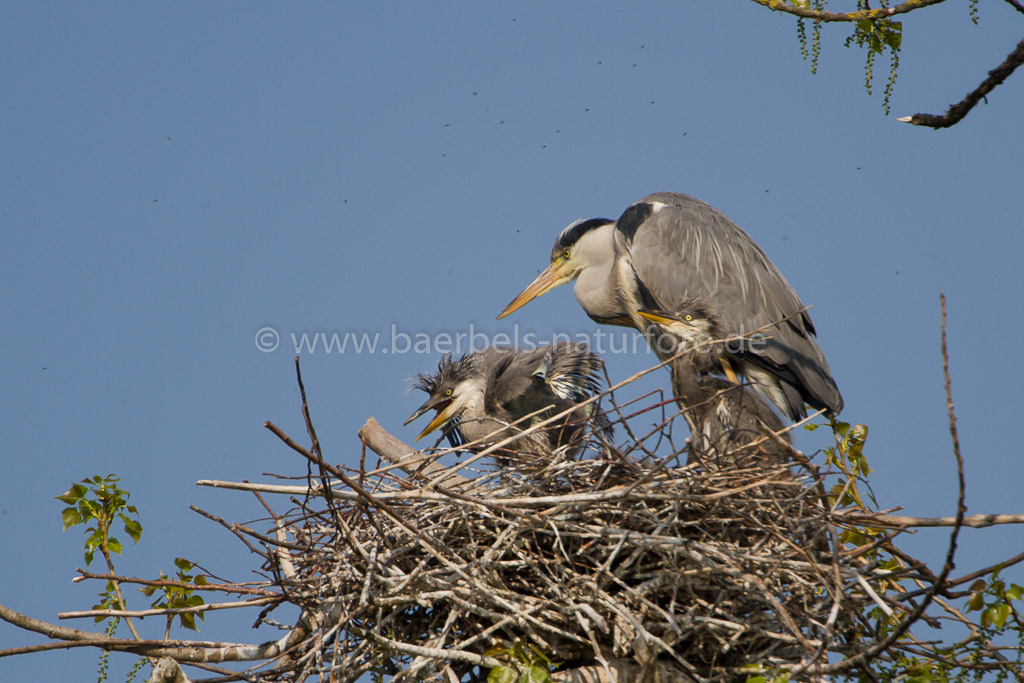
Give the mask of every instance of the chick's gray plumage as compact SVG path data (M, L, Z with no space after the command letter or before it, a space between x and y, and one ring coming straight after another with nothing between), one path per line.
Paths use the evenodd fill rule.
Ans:
M721 352L720 345L721 333L717 318L708 304L698 299L687 299L675 310L642 309L642 313L662 322L649 322L648 332L653 338L652 343L670 350L670 355L687 348L689 351L671 363L673 391L691 431L691 453L704 464L726 464L725 459L735 460L734 454L762 439L762 428L777 432L784 428L780 418L760 396L746 387L709 374L717 369ZM767 441L757 446L759 455L779 455L775 442ZM788 441L788 434L784 433L781 438Z
M771 460L778 460L778 448L775 443L763 439L762 429L766 428L774 432L784 429L781 419L760 396L744 386L735 384L721 377L701 374L685 360L672 365L672 380L673 390L691 432L691 462L696 461L706 465L713 464L721 466L736 465L738 456L748 461L754 456L772 456ZM747 452L744 447L761 442L753 453ZM779 436L788 442L789 434L784 432Z
M407 420L407 424L431 409L437 410L438 426L454 447L480 441L469 450L478 451L572 407L601 391L600 373L603 362L583 344L562 343L523 351L499 347L492 347L454 360L448 355L439 362L437 372L431 375L420 375L415 386L429 394L427 401ZM559 447L579 442L582 432L581 421L593 415L592 403L567 417L567 419L524 436L507 447L509 451L546 454ZM512 427L508 426L534 413L538 414ZM428 427L421 436L432 430Z

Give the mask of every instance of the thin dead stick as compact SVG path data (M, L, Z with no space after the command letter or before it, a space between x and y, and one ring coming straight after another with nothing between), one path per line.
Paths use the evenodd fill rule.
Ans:
M258 532L244 525L237 523L228 523L222 519L204 511L194 505L190 505L190 509L204 516L220 523L237 535L243 534L256 539L270 547L276 547L299 551L304 550L303 546L297 544L279 540Z
M989 574L995 570L1001 570L1024 561L1024 553L1021 553L1016 556L1003 562L997 563L988 567L947 582L947 587L953 587L974 580L983 576Z
M636 492L633 484L618 486L598 491L590 491L548 496L517 496L486 498L477 496L453 495L422 489L375 493L375 500L381 504L398 501L445 501L454 498L470 503L488 506L498 509L515 506L530 507L544 507L580 503L590 503L602 501L682 501L707 502L730 497L744 491L764 485L765 481L756 480L734 487L730 487L708 494L695 494L681 490L677 491L655 492L650 491ZM244 482L232 482L208 480L200 480L197 485L245 491L251 491L255 487L264 492L288 494L293 495L306 492L308 487L252 484ZM337 499L356 501L362 498L361 494L345 491L332 490L332 495ZM779 485L795 485L791 482L773 482Z
M58 619L71 619L91 617L139 617L168 615L192 613L257 606L279 602L284 598L279 597L265 597L246 601L219 603L212 603L196 606L181 608L166 608L143 610L93 610L66 612L58 613Z
M916 527L952 527L958 523L956 516L938 517L917 517L881 514L844 513L838 512L833 514L837 520L870 526L901 528ZM1003 524L1024 524L1024 514L977 514L964 517L960 523L964 527L981 528Z
M112 576L105 574L97 574L76 568L80 575L72 579L72 583L78 583L89 579L108 580L115 580L122 583L162 587L169 587L182 588L193 591L215 591L228 593L258 595L269 597L278 596L276 592L264 589L248 587L240 584L191 584L170 580L148 580L135 577L119 576Z

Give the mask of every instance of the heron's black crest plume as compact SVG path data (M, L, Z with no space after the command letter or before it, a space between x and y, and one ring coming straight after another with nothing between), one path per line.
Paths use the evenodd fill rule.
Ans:
M414 380L414 388L421 390L432 396L441 386L457 383L471 372L474 358L469 354L465 354L460 358L453 360L452 353L444 355L438 363L437 370L434 374L418 373Z
M552 260L559 255L563 251L575 245L584 234L604 226L614 224L616 221L606 218L594 218L590 219L581 219L574 222L565 228L560 234L556 240L552 252Z

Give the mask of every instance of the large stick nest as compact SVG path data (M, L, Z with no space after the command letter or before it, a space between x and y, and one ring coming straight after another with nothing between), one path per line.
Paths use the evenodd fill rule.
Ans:
M822 481L764 456L789 446L764 439L755 453L734 453L733 462L751 463L745 468L704 469L684 465L686 453L673 447L661 457L639 445L625 454L596 437L580 455L507 458L470 481L436 466L430 475L404 464L409 476L390 466L357 472L339 489L328 468L321 467L321 483L338 491L327 510L322 497L310 498L289 516L286 523L303 552L293 555L287 597L324 625L314 659L350 681L367 671L397 675L396 680L473 680L495 665L549 659L566 671L628 660L636 672L655 672L665 680L731 680L747 665L798 670L826 663L829 651L849 656L868 648L854 636L866 610L876 604L899 613L909 606L881 596L878 567L855 554L840 551L831 514L823 506ZM671 441L671 427L666 421L655 430L662 441Z

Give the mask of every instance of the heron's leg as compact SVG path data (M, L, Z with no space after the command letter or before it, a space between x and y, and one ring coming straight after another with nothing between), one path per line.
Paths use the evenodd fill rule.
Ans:
M724 355L719 359L724 373L729 380L730 381L735 384L741 384L741 383L737 375L727 357Z

